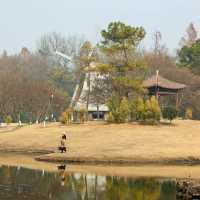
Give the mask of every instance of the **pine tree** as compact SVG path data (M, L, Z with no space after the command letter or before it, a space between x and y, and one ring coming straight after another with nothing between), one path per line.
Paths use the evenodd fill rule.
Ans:
M139 70L143 69L145 65L142 60L137 55L137 48L139 44L145 36L145 30L141 27L133 27L125 24L121 22L113 22L108 25L107 30L103 30L101 33L103 40L99 46L105 56L104 63L98 66L100 70L104 73L109 74L111 87L111 91L116 93L120 99L120 102L123 97L128 97L128 94L132 92L141 92L143 88L142 87L142 77L137 75Z

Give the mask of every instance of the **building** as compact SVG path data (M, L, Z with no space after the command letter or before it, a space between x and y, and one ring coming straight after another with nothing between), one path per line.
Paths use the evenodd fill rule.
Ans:
M94 81L97 78L102 78L104 77L97 72L92 70L89 70L89 72L85 73L85 77L84 81L77 84L75 89L73 97L72 96L71 107L76 111L80 111L80 109L84 108L88 110L88 119L91 120L105 120L106 116L106 115L109 111L108 107L104 104L98 104L94 102L91 102L89 96L88 96L93 87ZM90 68L91 69L96 67L94 63L91 63ZM77 117L75 113L73 117L75 121Z
M145 87L148 91L148 95L151 96L155 95L157 99L160 103L163 102L164 97L169 96L171 96L175 98L176 107L178 108L181 103L181 100L183 89L186 88L186 85L169 80L159 75L159 72L157 71L156 75L154 75L150 77L146 80L143 83L144 89Z
M88 103L88 106L87 104L87 97L88 91L91 91L95 78L103 78L99 73L94 71L91 71L87 73L86 72L84 81L81 83L77 84L71 103L71 107L73 107L75 111L79 111L82 108L86 108L88 107L88 119L91 120L103 120L107 117L106 116L109 111L108 107L104 104L100 104L98 105L94 103ZM167 96L171 96L175 97L175 102L177 108L180 105L181 101L181 95L183 90L186 86L186 85L169 80L159 75L159 72L157 71L156 75L154 75L145 80L143 83L144 88L146 88L148 92L148 96L156 96L157 100L161 103L163 102L163 98ZM96 67L92 65L91 65L91 67ZM76 118L76 116L73 117Z

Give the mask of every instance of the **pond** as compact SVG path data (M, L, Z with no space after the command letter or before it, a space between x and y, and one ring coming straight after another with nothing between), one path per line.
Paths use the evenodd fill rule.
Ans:
M0 167L0 200L45 200L49 199L54 200L176 200L176 186L175 181L168 179L146 178L132 178L113 176L98 176L94 174L68 173L67 166L63 165L57 166L57 172L50 172L38 170L34 170L20 167L3 166Z

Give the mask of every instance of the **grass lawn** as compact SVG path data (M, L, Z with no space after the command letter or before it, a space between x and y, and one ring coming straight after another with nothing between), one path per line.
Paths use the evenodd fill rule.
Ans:
M180 120L176 120L172 126L167 125L153 126L147 126L136 124L105 124L101 122L89 122L85 124L77 124L66 126L62 126L58 123L49 123L45 129L42 125L36 125L26 126L19 129L15 129L11 131L0 133L0 151L40 152L52 152L57 151L60 136L63 131L67 131L69 138L68 144L69 152L66 154L55 153L48 156L42 156L46 158L44 159L63 158L85 161L89 160L120 161L147 162L154 162L178 160L190 160L200 159L200 121Z

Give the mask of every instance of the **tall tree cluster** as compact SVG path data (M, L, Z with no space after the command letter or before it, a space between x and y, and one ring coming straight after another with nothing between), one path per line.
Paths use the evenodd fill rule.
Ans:
M2 121L6 116L11 115L14 121L29 121L44 120L45 117L50 117L50 115L54 114L54 117L58 117L64 108L65 109L69 100L67 92L62 90L55 85L51 79L50 75L51 71L45 59L40 56L31 54L27 52L24 55L24 49L22 54L14 56L5 56L5 55L0 58L0 116Z

